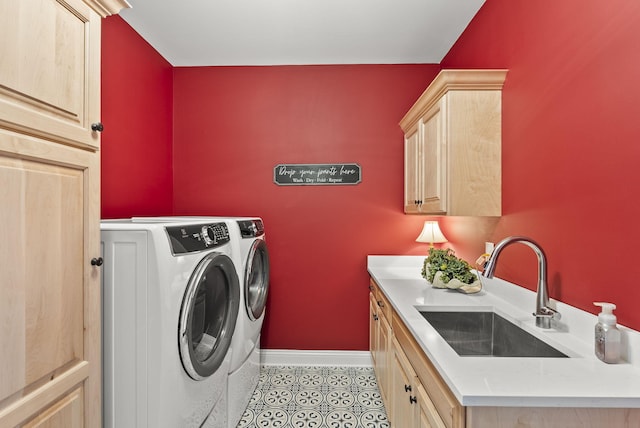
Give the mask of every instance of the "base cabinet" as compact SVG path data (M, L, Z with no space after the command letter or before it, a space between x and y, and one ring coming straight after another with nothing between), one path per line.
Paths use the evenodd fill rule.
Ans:
M640 427L640 409L610 408L579 408L557 407L551 408L529 407L470 407L461 405L394 310L375 281L371 278L370 285L371 307L380 311L383 317L392 321L387 334L386 354L379 353L374 360L374 366L390 423L392 428L511 428L515 427L532 428L547 428L618 427L623 428ZM379 324L371 323L373 329L379 328Z
M374 338L370 345L376 375L385 406L388 418L393 428L433 427L442 428L455 428L464 426L464 416L463 409L455 399L442 380L432 371L426 377L422 362L416 363L417 346L408 346L409 334L400 324L388 301L375 282L371 279L370 288L370 306L372 313L370 325L370 338Z

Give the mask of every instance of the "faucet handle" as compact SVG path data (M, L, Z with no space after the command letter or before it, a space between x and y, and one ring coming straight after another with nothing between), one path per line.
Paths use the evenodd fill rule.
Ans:
M544 306L537 312L531 314L537 318L545 318L559 320L561 319L561 314L557 311L551 308Z

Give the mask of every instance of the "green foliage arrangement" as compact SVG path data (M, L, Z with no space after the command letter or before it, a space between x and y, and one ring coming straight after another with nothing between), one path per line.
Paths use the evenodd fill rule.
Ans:
M441 280L446 284L452 279L457 279L463 283L468 284L472 284L477 280L477 276L470 272L471 267L468 262L455 256L454 250L448 249L438 249L431 247L429 251L428 257L425 259L421 273L423 278L432 283L437 272L442 271Z

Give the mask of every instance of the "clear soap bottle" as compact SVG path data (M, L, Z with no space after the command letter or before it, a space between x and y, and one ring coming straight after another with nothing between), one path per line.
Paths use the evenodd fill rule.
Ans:
M620 360L620 349L621 335L620 331L617 327L617 319L613 312L616 307L614 304L603 302L594 302L594 305L601 307L602 311L598 315L598 322L595 327L595 353L598 358L606 363L618 363Z

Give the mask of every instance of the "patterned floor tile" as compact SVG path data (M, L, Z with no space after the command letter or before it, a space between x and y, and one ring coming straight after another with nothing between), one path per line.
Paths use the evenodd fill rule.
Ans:
M263 366L258 384L237 428L390 428L372 367L289 366Z

